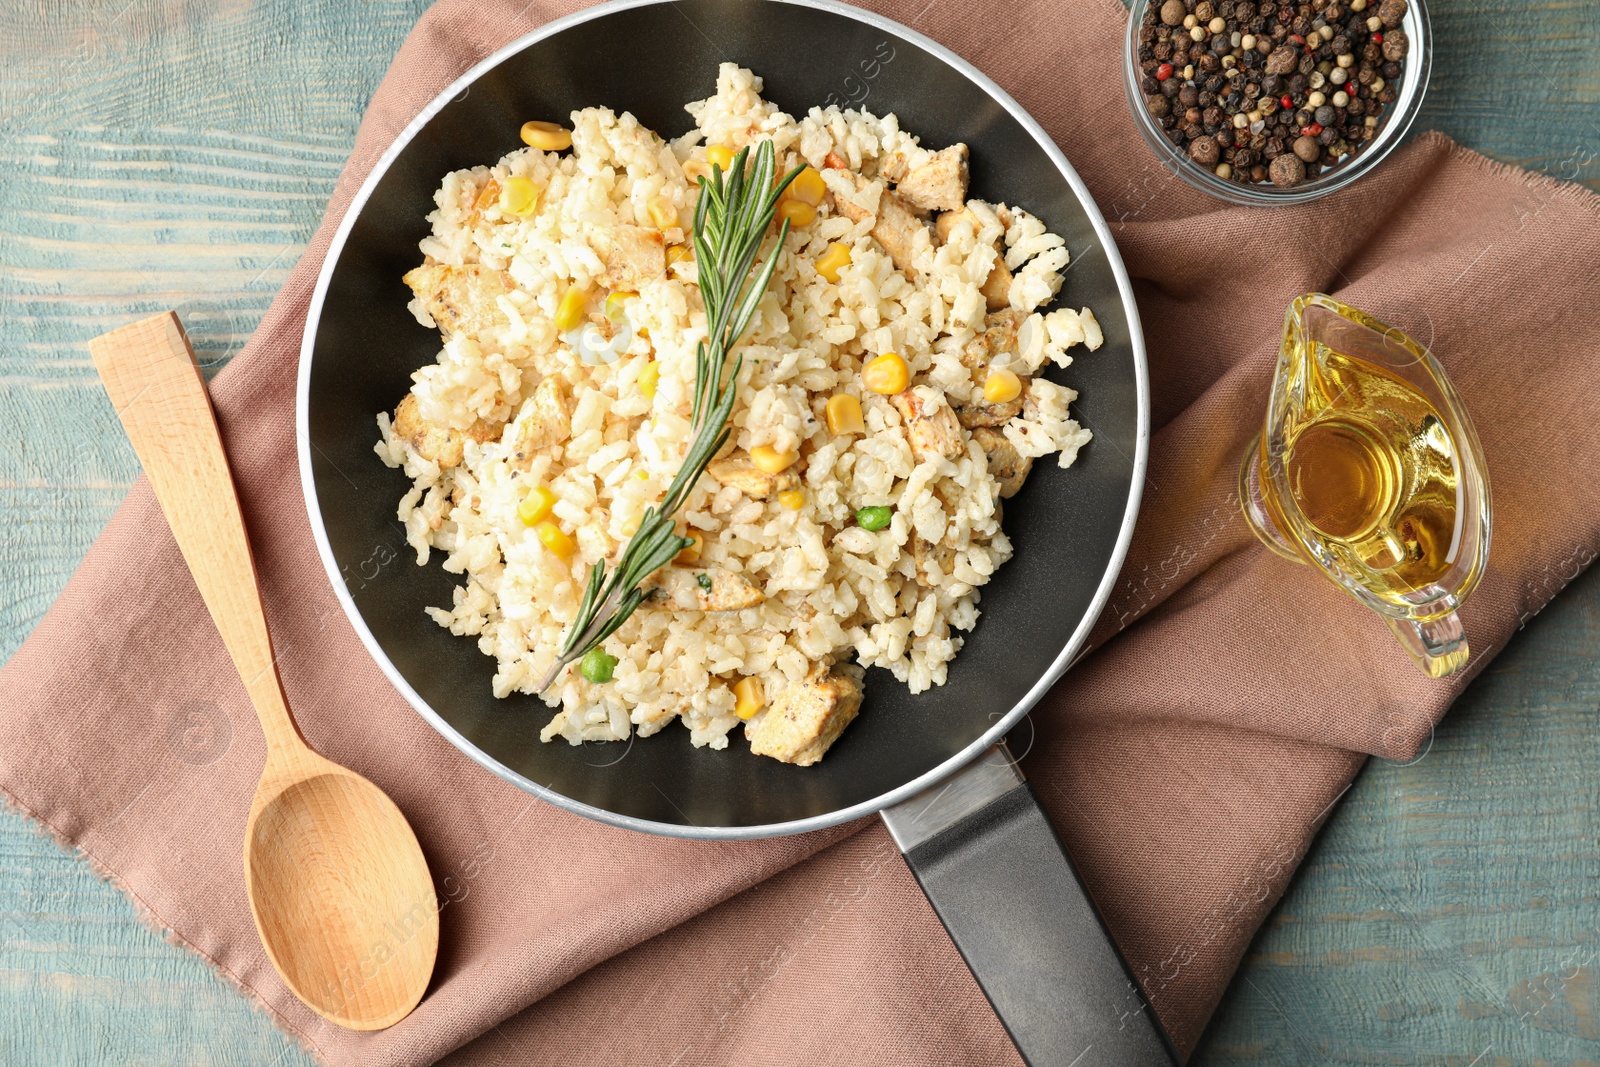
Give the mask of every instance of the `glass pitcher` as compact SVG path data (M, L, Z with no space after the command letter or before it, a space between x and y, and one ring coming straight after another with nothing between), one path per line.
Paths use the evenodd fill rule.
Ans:
M1247 448L1239 476L1243 514L1258 537L1279 555L1314 566L1385 620L1401 645L1429 677L1444 678L1465 664L1469 649L1457 609L1482 577L1491 541L1490 489L1481 447L1465 409L1445 373L1427 349L1401 331L1323 294L1299 296L1289 307L1264 428Z

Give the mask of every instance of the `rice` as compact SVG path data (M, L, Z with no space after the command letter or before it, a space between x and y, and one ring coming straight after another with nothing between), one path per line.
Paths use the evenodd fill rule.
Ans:
M649 598L602 647L618 660L611 682L595 685L569 669L543 697L557 711L540 736L574 743L651 735L680 718L695 745L721 749L739 723L733 683L753 675L766 701L750 731L821 672L858 680L844 663L884 667L915 694L939 684L979 615L980 589L1013 552L1001 526L995 455L1010 447L1014 473L1046 454L1067 467L1091 435L1069 416L1074 391L1032 376L1048 363L1066 367L1072 346L1099 347L1102 335L1090 310L1044 309L1061 289L1065 242L1023 209L973 200L942 239L915 225L900 267L872 231L895 174L913 173L937 157L889 116L831 107L794 119L760 97L761 79L734 64L721 65L715 97L687 105L697 127L673 142L604 107L573 112L571 153L516 150L494 165L449 173L437 192L411 309L422 325L442 328L445 344L394 415L379 414L378 456L414 480L397 511L420 566L434 557L461 579L449 605L428 608L431 618L495 658L494 695L531 694L554 661L591 564L619 553L644 511L667 490L689 442L695 347L707 331L691 255L641 278L619 324L599 303L617 284L618 247L645 227L668 247L686 242L707 146L773 141L781 172L804 161L824 176L830 192L814 221L791 232L766 295L738 349L746 364L732 421L735 456L762 445L801 455L791 472L804 498L797 509L703 475L680 518L705 539L694 573L716 573L758 589L760 602L735 610L686 610L661 596ZM920 455L905 404L967 412L984 403L982 373L1010 369L1028 383L1021 408L984 434L963 425L948 454ZM518 505L539 485L555 494L552 520L577 546L565 560L518 517ZM889 351L907 360L914 386L898 401L863 388L862 365ZM561 335L551 320L572 288L592 295L591 335ZM823 414L827 399L840 392L860 398L865 433L833 435ZM502 211L495 192L520 177L542 190L536 212L524 218ZM815 266L831 242L848 246L851 261L830 284ZM889 524L875 533L857 524L856 511L872 505L894 508ZM976 371L971 353L1004 321L1003 347ZM1004 309L992 311L982 289L1003 261ZM682 223L659 232L650 214L666 203ZM660 375L652 398L639 377L653 359Z

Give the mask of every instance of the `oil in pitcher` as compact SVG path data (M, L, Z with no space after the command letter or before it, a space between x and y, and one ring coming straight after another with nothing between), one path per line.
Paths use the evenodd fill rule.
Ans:
M1291 304L1265 429L1247 452L1241 471L1241 497L1252 528L1274 551L1313 565L1384 617L1404 648L1430 676L1443 677L1465 664L1469 648L1456 609L1481 576L1489 544L1489 488L1472 426L1444 372L1425 349L1404 334L1329 297L1311 293Z

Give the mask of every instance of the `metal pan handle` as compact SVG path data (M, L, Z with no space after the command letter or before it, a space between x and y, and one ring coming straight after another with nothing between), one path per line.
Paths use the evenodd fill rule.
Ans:
M1002 743L945 782L881 813L890 833L1024 1059L1033 1067L1167 1067L1180 1061L1101 919L1033 792Z

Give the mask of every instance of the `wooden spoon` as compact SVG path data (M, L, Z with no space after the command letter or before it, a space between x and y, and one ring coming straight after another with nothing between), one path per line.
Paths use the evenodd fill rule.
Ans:
M213 410L187 338L176 316L169 312L124 327L90 341L92 357L259 717L268 752L247 823L244 852L246 887L259 936L277 972L295 995L325 1019L357 1031L386 1028L408 1015L425 993L438 951L438 912L432 880L416 837L396 805L370 781L310 750L290 715L271 648L252 556Z

